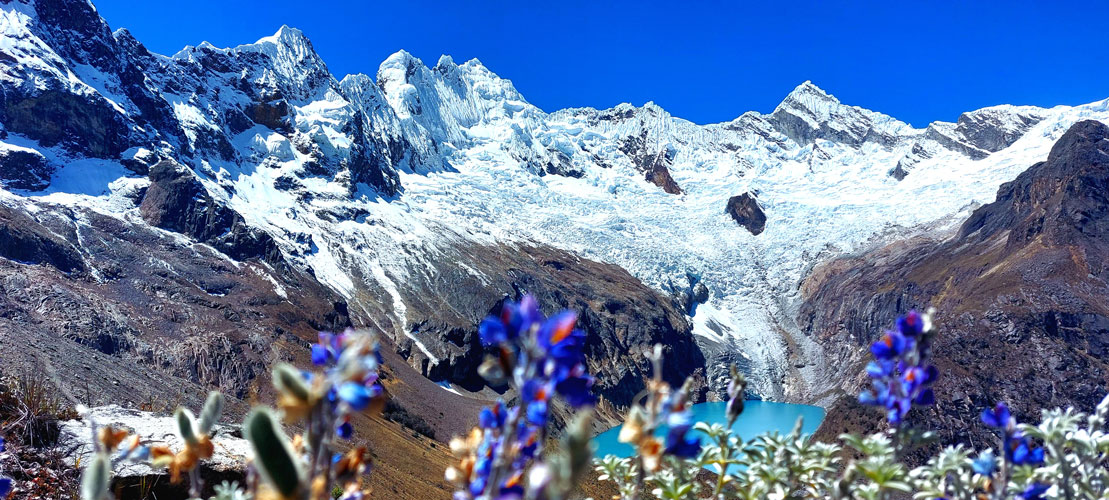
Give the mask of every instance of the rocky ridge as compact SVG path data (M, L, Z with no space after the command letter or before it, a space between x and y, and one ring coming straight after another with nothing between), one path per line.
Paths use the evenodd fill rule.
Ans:
M974 420L978 410L1001 400L1009 402L1020 419L1033 421L1042 409L1071 406L1089 409L1102 400L1109 375L1104 359L1109 343L1109 291L1105 276L1109 247L1106 243L1109 217L1109 126L1099 121L1081 121L1072 126L1054 145L1045 159L999 188L995 201L978 208L958 229L942 239L918 238L890 244L866 253L825 263L804 285L805 301L800 309L799 326L828 350L823 376L836 382L828 387L835 420L824 431L828 437L866 421L867 410L851 402L864 382L858 375L866 357L865 348L888 323L911 308L937 307L941 335L934 347L936 363L943 374L936 388L938 404L916 417L940 430L945 443L985 438L989 431Z

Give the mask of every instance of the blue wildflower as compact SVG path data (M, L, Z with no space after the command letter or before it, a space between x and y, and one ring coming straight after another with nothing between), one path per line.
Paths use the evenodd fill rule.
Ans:
M1043 463L1044 459L1044 449L1041 447L1032 447L1029 443L1027 439L1022 436L1019 443L1012 453L1012 461L1014 465L1038 465Z
M981 422L986 425L998 429L1003 429L1015 426L1013 416L1009 410L1009 406L1003 401L994 406L994 408L987 408L981 411Z
M336 428L336 435L343 439L349 440L353 434L353 429L351 424L348 419Z
M874 378L880 378L888 376L893 373L896 366L896 363L891 360L885 359L880 359L867 364L866 371L869 377Z
M696 437L691 437L671 431L668 435L664 452L670 455L681 458L694 458L699 454L701 446L701 439Z
M547 418L548 406L545 401L538 401L527 404L527 422L535 425L545 425Z
M488 317L481 322L479 326L479 333L483 346L496 345L508 341L508 331L503 323L500 319L492 317Z
M485 318L477 327L484 346L496 346L495 355L490 355L482 365L490 367L488 371L479 371L492 383L501 384L507 378L519 391L520 405L507 409L502 401L480 410L478 431L473 436L480 436L480 444L467 443L468 457L463 466L451 473L462 489L454 495L457 499L477 497L502 500L523 498L524 488L521 480L533 461L540 460L553 395L557 394L574 408L594 404L594 398L591 391L594 380L586 373L584 351L587 334L575 328L577 314L566 310L547 319L543 316L534 297L526 294L517 304L506 300L499 315Z
M1029 440L1017 426L1017 422L1005 402L998 402L993 409L985 409L981 415L982 422L989 427L1001 430L1005 457L1009 462L1015 465L1038 465L1044 462L1044 451L1042 447L1034 447Z
M535 457L539 447L540 439L540 432L538 428L532 427L521 434L521 445L519 449L519 455L517 459L518 462L517 467L522 469L527 460Z
M679 402L679 408L675 408L668 416L667 423L669 428L665 440L663 453L680 458L694 458L699 454L701 445L700 438L688 436L688 432L692 426L692 412L687 409L680 408L685 402Z
M1024 500L1041 500L1045 499L1044 493L1050 488L1050 485L1038 482L1036 482L1029 486L1020 494L1020 498Z
M375 397L380 394L380 389L375 386L366 387L366 385L353 382L345 382L338 387L337 392L339 399L347 403L353 409L359 411L363 410L368 407L371 400Z
M905 336L897 331L887 331L880 339L871 345L870 350L875 357L880 360L889 360L894 359L900 356L912 347L913 342L911 338Z
M981 421L986 425L992 428L1004 429L1006 428L1015 427L1015 422L1007 405L1003 402L998 402L993 409L984 409L981 415Z
M898 318L896 324L899 332L903 335L909 337L916 337L923 333L924 325L924 319L917 311L912 310L905 315Z
M517 470L513 475L502 484L497 500L513 500L522 499L524 491L523 486L523 470Z
M320 344L313 344L311 347L311 359L313 364L318 366L326 364L331 358L327 348Z
M566 400L572 407L579 408L585 406L589 406L595 404L595 399L591 391L594 380L591 376L585 375L578 376L568 376L558 381L555 386L556 392Z
M978 474L985 476L991 476L997 469L997 456L990 450L989 450L979 455L979 457L972 461L972 469Z
M506 302L502 310L501 318L507 329L507 333L509 340L514 340L522 336L530 335L535 327L544 319L539 309L538 304L535 298L530 295L525 295L521 300L519 304L514 304L510 302Z
M486 407L482 409L479 418L480 426L485 429L498 429L502 427L506 420L506 416L507 412L503 401L498 401L497 404L491 407Z
M543 322L537 333L537 339L540 345L543 349L548 350L569 337L573 331L577 320L577 314L572 311L564 311Z
M860 393L858 399L861 404L883 407L886 411L887 421L894 426L900 426L914 405L926 406L934 404L935 396L932 386L939 376L938 369L929 363L930 339L933 332L923 330L929 319L913 310L896 321L896 330L886 331L881 338L870 346L870 350L876 359L867 365L866 372L872 383L872 389Z

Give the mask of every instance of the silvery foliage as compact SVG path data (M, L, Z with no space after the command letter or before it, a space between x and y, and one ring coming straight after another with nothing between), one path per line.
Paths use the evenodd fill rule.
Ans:
M1039 425L1020 425L1022 431L1045 448L1044 464L1006 467L1004 455L991 447L977 452L962 444L944 448L920 466L910 469L902 458L909 450L908 441L895 428L865 436L844 434L837 443L822 443L802 434L798 424L790 434L770 433L745 441L721 424L698 424L696 428L707 437L701 453L696 459L682 460L668 457L657 472L645 475L647 497L668 500L688 499L857 500L901 499L1000 500L1046 498L1072 500L1109 500L1109 436L1105 429L1109 412L1109 395L1088 415L1070 408L1044 411ZM610 455L594 461L601 480L616 483L620 500L633 500L640 467L635 458L621 458ZM702 467L716 474L714 478L696 477ZM1048 486L1042 493L1032 492L1034 484Z

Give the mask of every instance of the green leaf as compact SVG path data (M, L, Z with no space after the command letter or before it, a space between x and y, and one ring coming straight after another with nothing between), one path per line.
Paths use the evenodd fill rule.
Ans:
M304 379L294 367L286 363L276 365L273 371L273 381L275 388L282 392L293 396L300 401L308 402L310 398L310 390Z
M198 439L196 433L195 419L191 411L185 408L179 407L175 413L175 419L177 423L179 435L182 439L191 444L197 443Z
M210 433L211 429L221 416L223 405L223 397L221 393L217 391L210 392L201 412L199 423L199 428L200 432L206 435Z
M300 488L302 473L297 463L290 445L276 418L268 408L254 408L243 422L243 434L251 444L255 454L255 460L262 477L280 493L286 497L292 497Z
M86 468L82 476L81 485L81 496L82 500L102 500L107 497L109 483L111 476L111 467L108 459L103 453L98 453L92 460Z

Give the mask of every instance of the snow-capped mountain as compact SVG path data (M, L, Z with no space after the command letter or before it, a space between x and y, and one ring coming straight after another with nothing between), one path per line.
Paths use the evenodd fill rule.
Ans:
M458 372L433 370L457 357L444 329L428 327L436 289L451 285L481 288L502 279L484 248L548 247L620 267L656 291L674 297L706 353L710 378L727 359L741 361L761 396L812 400L825 387L819 378L822 349L796 327L802 281L816 263L896 236L955 228L978 205L992 200L997 188L1046 155L1053 142L1078 119L1109 121L1109 100L1076 107L996 106L962 114L956 123L937 122L919 129L880 113L844 104L809 81L792 90L771 114L748 112L727 123L700 125L673 116L654 104L544 111L531 104L511 84L474 59L460 65L445 55L432 68L402 50L382 62L375 76L349 75L338 81L301 31L286 26L253 44L221 49L205 42L168 56L149 52L125 30L110 31L89 3L57 0L7 0L0 10L0 203L35 213L67 207L177 232L239 260L262 256L309 273L348 303L351 315L392 335L409 349L409 362L431 376L458 381ZM206 218L169 226L142 209L144 193L156 186L163 191L189 186ZM730 198L747 193L765 215L765 228L756 235L726 212ZM190 231L218 219L226 231Z

